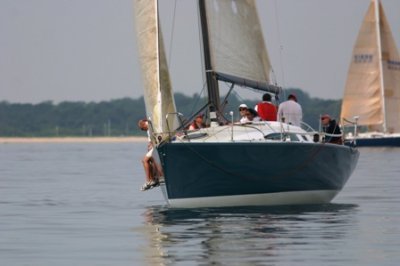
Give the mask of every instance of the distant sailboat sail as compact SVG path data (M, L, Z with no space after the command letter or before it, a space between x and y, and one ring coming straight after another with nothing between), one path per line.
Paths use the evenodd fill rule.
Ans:
M170 117L168 123L166 121L167 114L176 112L175 104L166 59L164 46L161 31L159 27L158 20L157 0L135 0L135 22L137 34L137 41L139 52L139 56L145 90L144 91L144 97L146 109L146 115L151 119L154 131L153 133L157 135L175 130L177 126L175 117Z
M381 3L377 0L372 0L364 19L356 42L354 48L342 105L342 112L341 116L346 119L351 119L358 115L358 125L368 126L368 130L386 133L391 133L400 132L400 60L390 28Z

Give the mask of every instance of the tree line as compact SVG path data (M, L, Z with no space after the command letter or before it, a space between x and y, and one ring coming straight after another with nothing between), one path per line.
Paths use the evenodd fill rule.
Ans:
M143 96L136 99L127 98L98 102L63 102L56 104L50 101L46 101L38 104L0 102L0 136L15 137L43 137L86 136L127 136L144 135L137 127L137 120L145 118L145 109ZM327 100L316 98L312 98L306 93L299 89L288 89L285 94L295 93L303 109L303 120L317 130L319 123L319 115L327 113L337 118L339 117L341 100ZM199 108L205 105L207 99L200 97L197 93L190 97L180 93L175 93L175 100L177 110L188 118ZM237 108L239 104L245 103L249 106L255 106L258 101L254 100L241 100L233 95L226 104L225 109L227 113L232 110L237 115Z

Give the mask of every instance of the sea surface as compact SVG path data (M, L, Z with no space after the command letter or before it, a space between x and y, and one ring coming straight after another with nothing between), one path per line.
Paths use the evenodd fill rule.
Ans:
M361 154L357 168L342 192L330 204L311 206L260 208L230 208L179 210L167 209L159 188L144 192L138 191L145 178L140 160L146 149L146 142L128 143L30 143L0 144L0 265L76 266L83 265L296 265L400 265L400 148L360 148Z

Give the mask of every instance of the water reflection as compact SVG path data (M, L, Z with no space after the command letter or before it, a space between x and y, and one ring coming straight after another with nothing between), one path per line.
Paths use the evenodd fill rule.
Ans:
M144 254L148 263L163 265L173 263L196 262L196 264L212 264L219 263L228 264L257 263L293 262L299 259L310 257L310 252L320 249L318 256L332 256L330 250L346 238L346 234L354 227L358 206L351 204L325 204L327 205L286 207L259 207L196 209L190 210L169 209L162 206L148 207L143 214L145 226L150 230L143 231L149 242L148 249L153 250ZM327 252L320 250L322 243ZM331 258L331 262L337 260L340 258Z

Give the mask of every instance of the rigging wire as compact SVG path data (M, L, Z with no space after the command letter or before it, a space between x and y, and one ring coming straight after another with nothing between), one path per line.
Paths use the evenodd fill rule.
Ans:
M193 115L195 111L195 109L197 106L202 97L203 93L204 94L206 86L206 82L204 82L203 85L203 87L200 93L199 95L198 93L198 96L195 102L192 106L191 114L189 115Z
M279 57L281 68L282 84L284 89L286 87L285 80L284 70L283 55L283 47L281 39L280 25L278 15L279 14L277 0L274 1L275 15L276 23L278 39L279 47ZM284 96L285 99L286 97L286 95L282 95ZM285 94L284 91L283 89L283 94Z
M168 68L170 69L172 62L172 56L174 41L176 22L177 2L177 0L175 0L174 3L172 19L171 32L170 37L170 41L168 55L169 53ZM205 94L206 82L203 77L203 86L201 91L195 102L196 103L192 106L191 115L193 115L195 111L194 109L198 104L201 99L202 95Z
M172 53L173 41L175 26L176 16L176 12L177 0L175 0L174 3L173 15L172 20L172 26L171 30L170 39L169 53L168 68L170 68L172 60Z

